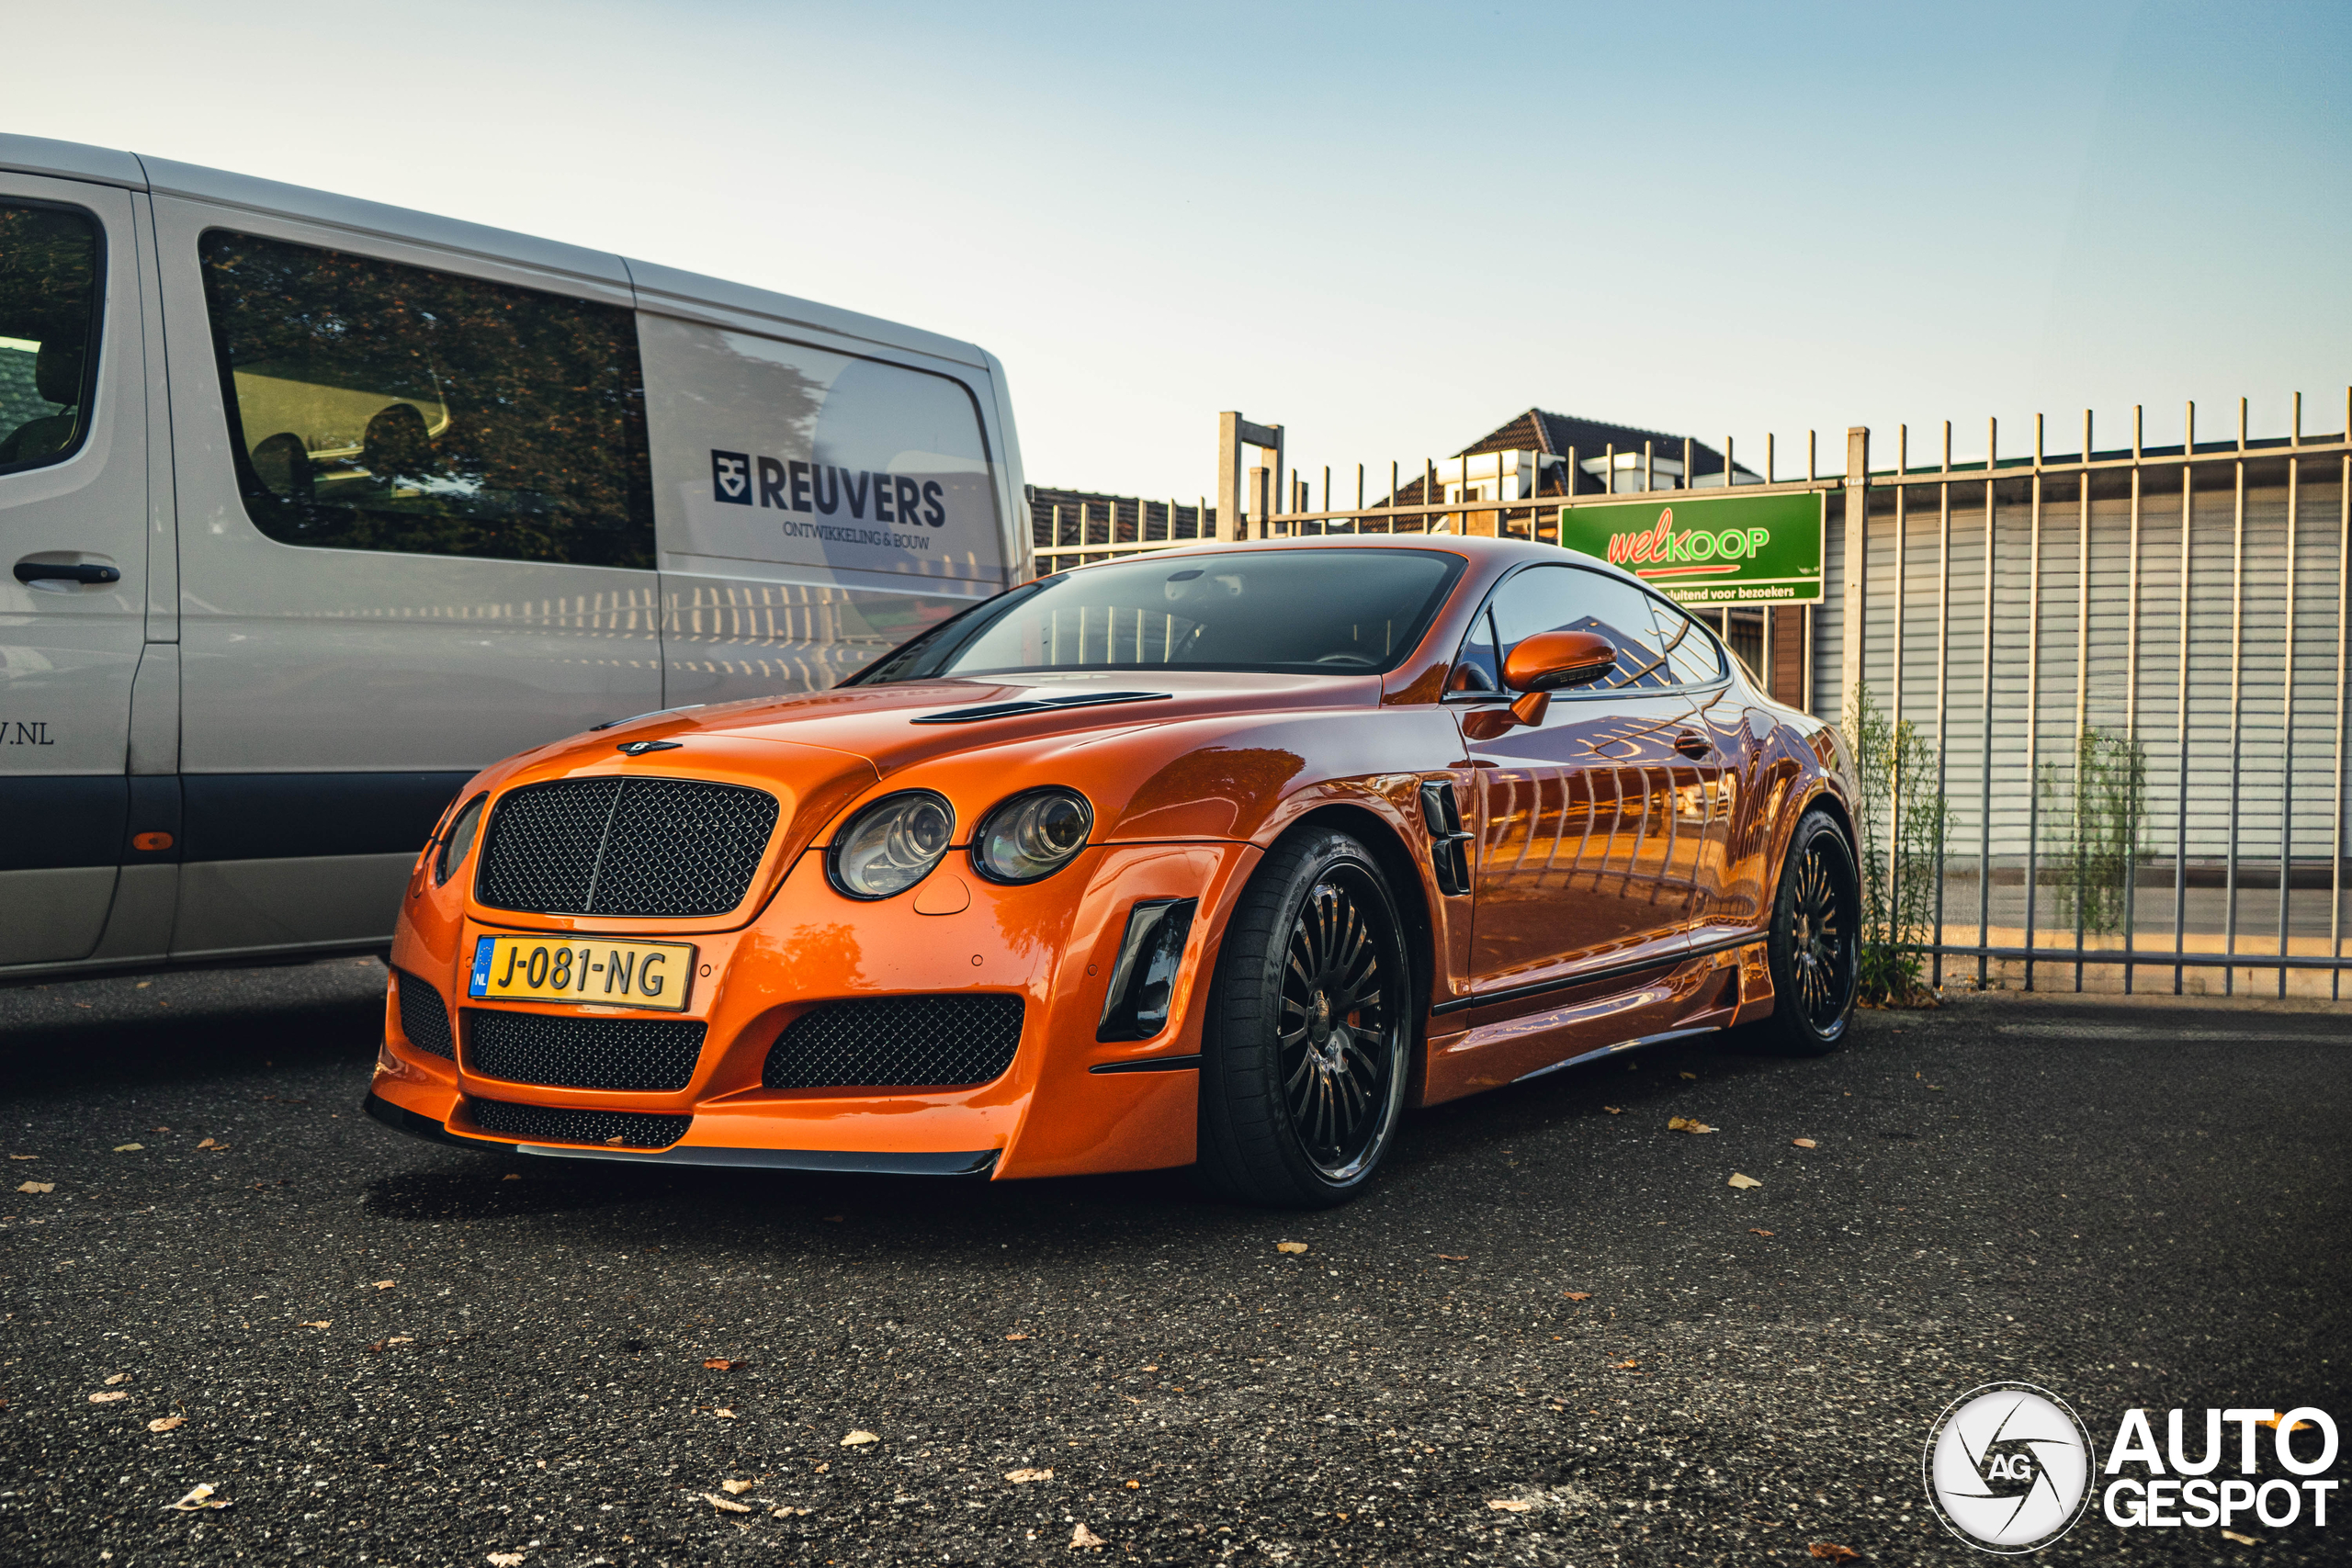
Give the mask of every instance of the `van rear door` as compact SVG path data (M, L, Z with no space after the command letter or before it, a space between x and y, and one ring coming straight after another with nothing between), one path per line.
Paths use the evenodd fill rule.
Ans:
M661 654L640 372L626 276L616 258L593 256L571 272L192 198L230 177L151 162L167 312L180 515L187 854L173 955L347 946L389 937L405 873L440 809L473 771L514 752L661 703Z
M0 554L10 569L0 580L0 968L85 959L97 947L115 892L130 819L127 767L133 687L144 648L148 513L145 362L132 192L118 186L0 171Z

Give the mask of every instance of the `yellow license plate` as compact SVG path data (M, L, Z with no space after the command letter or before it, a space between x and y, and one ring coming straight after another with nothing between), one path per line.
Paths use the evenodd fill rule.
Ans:
M559 940L541 936L482 936L478 939L468 992L475 998L584 1003L679 1011L686 1008L695 961L695 948L690 944L614 942L596 939Z

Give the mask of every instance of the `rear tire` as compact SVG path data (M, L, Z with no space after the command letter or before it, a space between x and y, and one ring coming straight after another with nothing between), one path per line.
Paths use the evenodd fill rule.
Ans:
M1791 1055L1820 1055L1837 1048L1848 1033L1858 989L1860 899L1856 863L1844 833L1830 812L1815 808L1802 817L1789 847L1773 908L1767 954L1775 995L1774 1012L1758 1025L1759 1039L1770 1048Z
M1239 899L1224 936L1204 1030L1199 1124L1199 1175L1211 1190L1227 1198L1272 1207L1322 1208L1346 1201L1367 1184L1392 1141L1405 1097L1413 991L1396 908L1374 860L1360 842L1343 833L1310 829L1275 847Z

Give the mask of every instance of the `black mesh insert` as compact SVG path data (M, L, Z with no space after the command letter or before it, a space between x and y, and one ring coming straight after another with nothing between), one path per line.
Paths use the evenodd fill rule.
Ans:
M625 917L683 918L723 914L741 905L777 822L780 803L765 791L738 785L664 778L601 778L535 784L511 792L500 800L486 837L476 896L485 906L529 912Z
M1012 1063L1021 1032L1024 1002L1018 995L996 994L879 998L831 1003L812 1009L787 1026L768 1053L762 1082L768 1089L953 1087L983 1083L1001 1076Z
M513 1082L557 1087L618 1090L674 1091L686 1088L696 1065L707 1027L702 1021L620 1020L466 1009L466 1069L474 1074Z
M529 1142L611 1145L616 1138L620 1147L662 1148L675 1143L687 1133L692 1116L540 1106L473 1098L468 1103L472 1123L482 1131Z
M427 983L403 971L394 970L394 987L401 1031L410 1044L416 1049L444 1058L455 1057L455 1046L446 1006L438 993Z

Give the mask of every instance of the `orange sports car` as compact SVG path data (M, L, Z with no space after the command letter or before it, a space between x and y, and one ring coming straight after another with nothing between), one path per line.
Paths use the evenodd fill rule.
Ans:
M1195 1165L1216 1190L1269 1205L1325 1206L1362 1188L1391 1145L1402 1112L1664 1039L1748 1023L1792 1052L1826 1051L1847 1030L1855 990L1859 906L1849 759L1835 731L1762 695L1707 627L1619 570L1534 543L1422 536L1213 546L1124 558L1027 583L937 625L831 691L638 716L503 761L468 784L436 828L407 886L369 1112L396 1129L462 1145L628 1161L1015 1178Z

